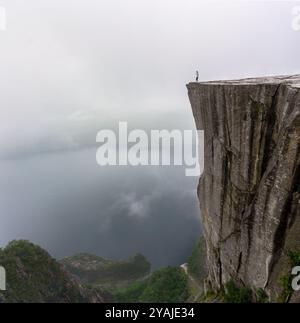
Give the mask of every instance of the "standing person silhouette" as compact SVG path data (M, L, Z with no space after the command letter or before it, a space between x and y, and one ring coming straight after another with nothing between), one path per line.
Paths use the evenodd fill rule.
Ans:
M196 82L199 82L199 71L197 69L196 74Z

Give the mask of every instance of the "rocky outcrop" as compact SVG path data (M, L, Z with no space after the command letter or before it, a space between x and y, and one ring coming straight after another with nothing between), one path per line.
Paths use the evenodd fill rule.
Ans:
M225 283L232 279L239 284L252 287L254 289L263 288L274 302L283 291L279 281L282 275L288 274L290 270L288 251L300 249L300 76L298 76L249 79L234 81L224 81L187 84L189 96L197 128L205 131L205 170L200 180L198 192L208 253L207 259L209 274L208 280L211 288L218 290L224 287Z
M66 271L65 267L52 258L45 250L27 241L13 241L3 250L0 249L0 262L6 270L7 278L6 291L0 291L0 303L102 303L106 301L107 293L97 288L88 288L81 283L77 278Z

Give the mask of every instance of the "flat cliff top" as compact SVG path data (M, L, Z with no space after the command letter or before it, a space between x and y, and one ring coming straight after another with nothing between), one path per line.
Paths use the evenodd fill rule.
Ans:
M197 82L192 82L187 85L188 88L192 88L197 86L208 85L212 86L215 85L243 85L276 84L281 84L283 83L289 85L293 87L299 87L300 89L300 74L296 75L280 76L262 77L254 78L250 78L235 80L221 80L217 81Z

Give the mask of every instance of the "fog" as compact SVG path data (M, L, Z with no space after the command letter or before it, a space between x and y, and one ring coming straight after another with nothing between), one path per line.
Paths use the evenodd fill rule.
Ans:
M195 180L185 179L183 168L172 168L136 167L98 167L95 162L95 150L89 149L65 153L58 153L2 163L0 175L1 187L0 201L2 218L5 222L5 227L1 226L1 245L12 238L28 238L46 248L58 258L84 251L115 259L123 259L139 251L147 256L154 267L180 263L193 247L193 242L200 236L200 229L197 203L195 203ZM183 187L177 184L184 181Z
M117 259L126 257L135 252L142 252L150 259L154 267L179 264L185 261L201 231L200 217L196 193L198 178L186 178L182 167L111 167L102 168L96 165L96 133L103 128L116 128L119 121L128 121L130 128L151 129L194 129L194 124L184 84L194 79L195 71L200 70L200 80L230 79L255 76L299 73L300 32L292 29L292 12L295 2L245 1L151 0L34 0L2 0L0 6L5 7L7 24L5 31L0 31L0 200L0 242L2 246L12 239L26 238L40 244L58 258L83 251Z

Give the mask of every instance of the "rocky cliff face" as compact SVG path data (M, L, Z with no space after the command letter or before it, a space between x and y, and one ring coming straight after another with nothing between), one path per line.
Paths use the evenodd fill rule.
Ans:
M201 83L189 83L188 88L189 96L197 128L205 131L205 171L200 180L198 191L207 247L209 276L208 281L213 289L221 289L230 279L254 289L263 288L274 302L283 291L279 281L282 276L290 271L288 250L299 250L300 244L300 76L298 76L265 78Z

